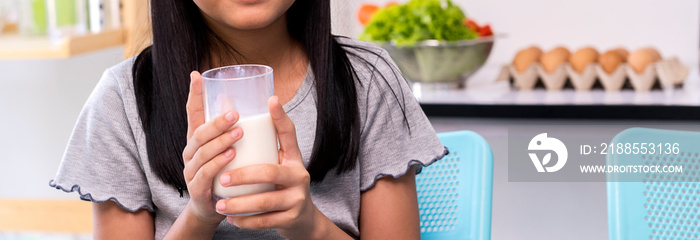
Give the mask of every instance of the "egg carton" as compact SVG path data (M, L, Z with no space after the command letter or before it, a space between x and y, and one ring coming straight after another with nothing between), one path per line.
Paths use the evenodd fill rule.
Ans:
M552 72L547 72L540 63L536 63L530 64L524 72L518 72L513 64L504 66L502 70L502 75L509 79L514 87L520 90L530 90L534 88L544 88L548 90L555 91L563 89L572 88L578 91L588 91L592 89L598 89L602 88L606 91L619 91L623 89L633 89L639 92L645 92L655 89L662 89L680 87L683 83L689 74L689 67L684 65L676 58L670 58L670 59L658 61L647 66L643 72L639 73L635 71L626 63L622 63L616 70L611 73L607 73L598 63L591 63L580 73L574 70L568 62L562 63Z

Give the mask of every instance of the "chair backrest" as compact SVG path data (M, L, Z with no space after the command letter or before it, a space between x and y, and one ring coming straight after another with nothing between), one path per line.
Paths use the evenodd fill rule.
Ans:
M421 223L421 239L445 239L456 240L460 239L477 240L490 239L492 187L493 175L493 156L490 148L486 141L479 135L470 131L458 131L437 134L441 141L449 150L449 154L422 170L421 174L416 176L416 181Z
M610 144L643 143L653 143L657 149L651 155L647 149L647 154L607 154L606 161L608 165L683 166L682 174L639 174L639 179L631 178L622 173L608 173L607 178L608 218L609 240L695 240L700 239L700 166L700 132L694 132L638 128L631 128L621 132L614 137ZM663 146L661 152L666 152L667 146L672 149L670 154L659 153L658 146L660 142ZM673 143L677 143L677 152L673 152Z

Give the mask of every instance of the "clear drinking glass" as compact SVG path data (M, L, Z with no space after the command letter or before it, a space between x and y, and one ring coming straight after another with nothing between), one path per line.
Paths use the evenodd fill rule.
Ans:
M275 189L274 184L256 184L227 187L220 186L219 178L222 173L241 167L258 164L278 164L278 151L277 134L268 109L268 99L274 94L273 71L272 67L261 65L234 65L209 70L203 73L203 90L206 121L210 121L220 115L235 109L241 117L234 127L241 127L244 133L243 138L234 144L235 154L234 160L225 167L216 177L213 182L213 195L216 200L271 191Z

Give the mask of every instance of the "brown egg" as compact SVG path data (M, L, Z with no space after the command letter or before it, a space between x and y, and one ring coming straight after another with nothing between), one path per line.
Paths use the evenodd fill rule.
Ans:
M531 49L530 50L535 52L541 56L543 53L543 52L539 47L535 46L532 46L527 49Z
M617 69L619 65L625 62L625 58L616 50L611 50L606 52L601 55L600 56L598 61L601 66L605 72L609 74L613 72Z
M610 50L613 51L617 52L621 56L623 57L623 61L626 61L627 57L628 59L629 53L625 48L618 48Z
M570 54L569 50L565 48L560 46L560 47L555 48L546 53L542 55L541 59L541 63L546 72L550 73L555 71L558 66L563 63L568 61Z
M565 54L567 57L570 56L570 51L566 48L562 46L558 46L548 52L557 52L561 54ZM568 62L568 57L567 60Z
M628 58L628 63L632 68L635 72L640 73L644 72L647 66L662 59L658 51L652 48L641 48L631 53Z
M542 54L542 50L537 47L533 46L526 49L519 51L516 55L513 60L513 64L518 72L522 73L533 63L538 62Z
M655 48L651 47L646 47L648 48L643 48L644 50L648 52L654 56L654 60L655 58L657 62L658 61L662 60L662 58L660 54Z
M591 47L586 47L578 50L573 54L571 55L570 60L571 65L574 70L579 73L583 73L583 72L588 65L597 61L599 55L598 51Z

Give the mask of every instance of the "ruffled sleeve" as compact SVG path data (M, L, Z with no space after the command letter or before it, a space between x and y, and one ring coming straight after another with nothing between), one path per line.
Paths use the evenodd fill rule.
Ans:
M108 69L103 75L101 79L91 94L82 110L71 136L56 176L48 185L66 192L77 192L83 200L98 202L114 201L124 209L133 212L143 209L153 212L154 208L149 188L139 156L133 132L126 115L123 92L115 75Z
M365 191L371 188L378 179L386 176L399 177L407 173L411 166L416 166L415 170L418 174L423 166L429 165L441 158L448 152L439 140L432 126L413 95L408 84L404 79L386 51L380 50L379 57L374 65L377 69L369 76L370 80L364 84L367 95L360 105L366 113L363 120L362 137L359 159L361 169L360 178L361 191Z

